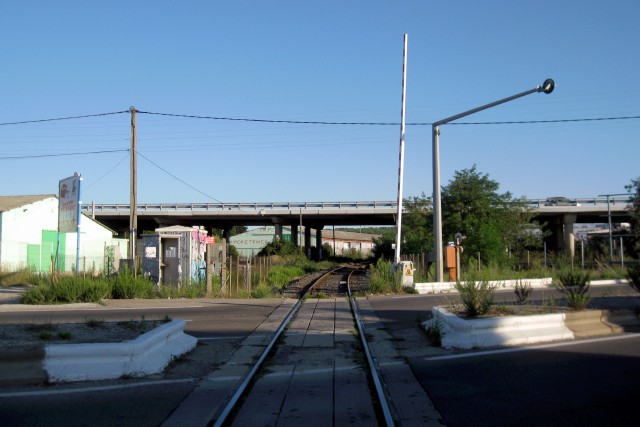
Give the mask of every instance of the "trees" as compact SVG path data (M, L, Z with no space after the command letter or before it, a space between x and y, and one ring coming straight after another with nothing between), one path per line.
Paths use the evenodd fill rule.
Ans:
M632 180L630 184L624 187L630 194L630 204L628 208L630 215L630 231L633 237L633 247L636 257L640 252L640 181L640 177Z
M456 232L466 236L464 243L465 252L472 254L480 253L485 262L505 263L508 259L508 249L517 253L527 247L541 245L542 237L538 227L529 223L533 215L523 199L514 199L510 192L499 193L499 183L490 179L489 175L478 172L475 165L470 169L456 171L454 177L442 190L443 238L445 242L454 240Z
M401 252L404 254L412 254L427 253L432 249L433 241L433 222L432 201L423 192L420 196L416 196L409 198L403 200L403 214L401 240L402 238ZM381 237L373 240L375 244L374 253L374 257L377 259L381 257L388 259L393 259L395 251L393 247L396 241L396 232L393 227L383 231Z

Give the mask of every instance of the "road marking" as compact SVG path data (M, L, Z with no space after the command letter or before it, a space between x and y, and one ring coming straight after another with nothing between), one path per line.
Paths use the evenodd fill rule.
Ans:
M194 378L187 378L187 379L148 381L132 384L125 384L105 386L99 386L68 389L50 390L27 391L19 392L12 392L0 393L0 398L31 397L36 396L59 395L78 393L95 392L109 391L141 387L185 383L197 383L198 379Z
M611 341L621 340L640 337L640 334L634 333L612 337L599 338L557 343L538 345L534 346L500 349L452 355L431 357L423 359L426 361L436 361L456 359L464 358L479 357L497 354L518 352L563 347Z

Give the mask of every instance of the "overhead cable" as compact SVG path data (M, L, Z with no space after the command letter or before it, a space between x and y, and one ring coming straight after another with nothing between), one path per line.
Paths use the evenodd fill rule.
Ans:
M101 150L97 151L75 152L66 153L48 154L33 155L17 156L6 156L0 157L0 160L16 160L20 159L41 158L53 157L72 156L81 155L96 154L100 154L120 152L128 152L130 149L118 149L114 150Z
M40 119L23 121L11 122L0 123L0 126L24 124L46 122L57 121L77 119L96 117L121 114L130 112L127 109L126 111L121 111L105 113L94 114L64 117L56 118Z
M205 193L184 181L162 167L144 155L139 151L137 151L137 154L155 166L159 169L175 179L185 185L203 195L219 203L224 203L219 200Z
M206 119L210 120L272 123L297 124L332 125L352 125L375 126L399 126L401 123L393 122L347 122L313 121L283 120L267 119L245 118L192 115L154 112L138 111L138 113L143 114L185 118ZM488 125L511 124L531 124L552 123L575 122L600 121L640 119L640 116L621 116L619 117L585 118L567 119L538 120L518 121L469 122L455 122L447 123L447 125ZM433 123L423 122L414 122L405 124L408 126L432 126Z

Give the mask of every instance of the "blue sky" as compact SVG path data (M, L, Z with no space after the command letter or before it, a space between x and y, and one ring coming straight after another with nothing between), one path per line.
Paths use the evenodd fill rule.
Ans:
M25 1L0 3L1 100L0 111L0 177L4 195L56 193L58 181L79 171L83 176L83 203L129 203L129 113L79 119L17 124L4 123L126 111L131 106L148 113L277 120L347 122L400 122L403 34L408 33L407 123L430 123L531 88L551 77L558 84L552 95L534 94L460 120L464 122L521 121L608 118L640 115L639 42L640 2L634 1L519 1L181 1ZM166 202L339 201L393 200L397 197L399 126L283 124L184 118L138 113L138 200L142 203ZM475 165L513 195L539 199L552 196L585 197L624 192L624 186L640 175L640 119L537 124L443 126L441 137L441 170L443 186L459 171ZM432 192L431 126L407 125L404 196Z

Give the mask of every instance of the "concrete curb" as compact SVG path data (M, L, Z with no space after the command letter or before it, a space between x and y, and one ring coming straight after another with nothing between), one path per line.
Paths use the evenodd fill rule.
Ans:
M511 316L475 319L464 319L459 317L442 307L432 308L433 318L422 323L425 330L439 323L442 334L442 346L446 348L455 348L466 349L487 347L519 345L578 338L607 335L640 330L640 318L633 310L619 310L615 311L601 310L589 310L556 314L545 314L526 316Z
M547 288L552 287L553 278L549 277L548 278L534 279L516 279L493 281L489 281L490 284L495 286L499 289L515 289L515 285L520 281L527 283L534 289L541 288ZM424 283L415 283L414 288L419 294L442 293L458 293L455 289L455 282L428 282ZM607 280L594 280L589 282L590 286L601 286L624 285L628 284L628 279L609 279Z
M466 349L486 347L528 344L574 338L573 332L564 325L565 314L549 314L526 316L508 316L496 318L468 319L460 318L442 307L434 307L432 311L434 318L422 323L423 327L427 328L439 321L443 331L442 346L446 348L457 348Z
M175 358L193 349L197 343L197 339L184 333L185 320L173 320L133 340L120 343L75 344L55 344L46 346L43 366L50 382L60 382L114 379L125 375L136 376L142 376L160 372Z

